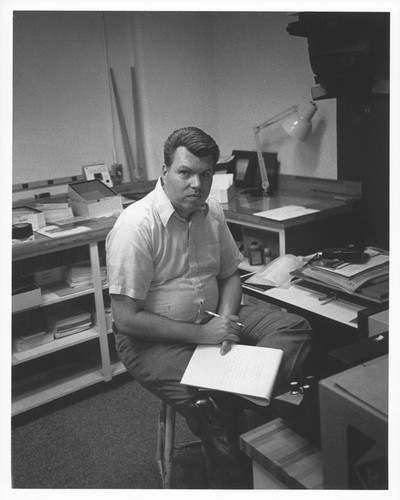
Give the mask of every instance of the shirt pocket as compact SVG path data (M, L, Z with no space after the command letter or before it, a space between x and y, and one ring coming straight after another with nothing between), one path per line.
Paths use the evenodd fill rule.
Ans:
M200 271L209 273L213 275L217 275L220 269L221 249L221 244L206 244L204 245L199 245L196 251L196 255L197 259L198 267Z

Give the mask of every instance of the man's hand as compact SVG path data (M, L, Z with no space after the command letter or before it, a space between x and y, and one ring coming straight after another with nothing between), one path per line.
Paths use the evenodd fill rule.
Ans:
M230 341L223 341L222 345L221 346L220 353L221 355L225 355L227 353L231 350L232 342Z
M238 323L238 317L234 315L230 315L224 316L215 317L208 322L202 325L205 340L204 343L213 344L221 344L221 355L227 354L231 348L231 343L235 343L239 342L239 334L241 326Z

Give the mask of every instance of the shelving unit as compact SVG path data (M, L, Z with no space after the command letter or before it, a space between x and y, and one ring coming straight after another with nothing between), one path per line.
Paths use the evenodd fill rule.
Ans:
M70 288L64 283L65 295L62 296L57 294L55 291L48 288L42 288L42 306L46 306L69 300L81 297L90 294L94 292L94 287L87 287L84 289L77 289ZM108 284L105 284L100 287L104 290L108 289Z
M24 394L18 394L13 397L12 406L12 416L16 415L40 406L72 393L100 382L104 381L104 376L100 365L96 368L92 367L78 372L75 367L68 373L64 373L59 379L52 377L44 377L35 384L30 387L24 387Z
M94 327L87 330L77 333L73 335L58 339L54 339L54 340L45 344L19 352L13 352L12 359L12 363L14 366L52 353L90 340L99 337L98 328Z
M22 351L12 353L12 365L24 373L24 363L31 363L40 358L45 359L55 355L61 351L92 342L98 345L99 354L95 363L92 358L84 362L78 361L61 366L39 373L14 381L13 386L12 412L13 416L37 407L102 381L109 381L113 377L125 371L124 366L118 360L112 361L109 346L109 333L107 329L104 305L103 291L108 289L108 285L101 282L100 261L98 243L104 241L107 234L113 224L114 220L108 220L106 224L100 218L98 223L93 222L92 239L86 233L81 237L68 237L50 240L37 234L35 241L15 245L13 249L13 261L21 261L40 255L46 255L66 249L72 249L84 246L88 247L93 282L93 286L80 287L75 289L66 285L54 284L42 289L42 305L32 307L28 305L22 310L18 311L14 315L23 315L40 308L46 313L47 308L59 304L68 303L73 300L93 296L94 300L97 324L88 329L81 332L53 340L37 347Z

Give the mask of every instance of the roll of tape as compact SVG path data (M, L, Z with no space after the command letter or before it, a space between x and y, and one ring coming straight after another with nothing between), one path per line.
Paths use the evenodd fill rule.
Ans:
M12 225L12 238L15 239L23 239L28 238L33 235L33 233L32 224L28 223L18 223Z

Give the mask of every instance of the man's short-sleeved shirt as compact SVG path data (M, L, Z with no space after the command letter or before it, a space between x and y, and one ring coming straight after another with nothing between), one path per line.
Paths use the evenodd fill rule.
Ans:
M218 287L217 280L227 278L235 272L243 257L239 251L228 228L222 208L216 199L208 198L207 203L193 214L189 221L179 217L166 194L159 180L154 190L144 198L125 209L108 235L106 244L108 277L110 294L119 294L144 301L144 309L176 320L193 322L198 320L202 310L216 310L218 302Z

